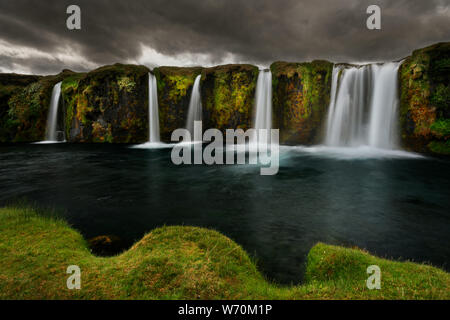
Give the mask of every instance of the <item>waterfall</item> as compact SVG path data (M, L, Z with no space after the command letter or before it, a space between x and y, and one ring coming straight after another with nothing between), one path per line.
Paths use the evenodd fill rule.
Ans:
M374 65L373 70L374 78L377 79L374 84L372 99L372 104L369 127L369 145L388 149L392 149L398 146L397 136L398 130L397 124L398 104L398 73L399 63L391 63L380 66L381 65Z
M149 73L149 131L149 142L156 143L160 142L159 114L158 108L157 87L156 77L151 73Z
M325 143L329 146L345 146L350 147L367 146L394 150L397 146L397 114L398 102L397 75L399 63L386 63L369 65L348 67L340 65L334 67L332 77L331 99L328 114Z
M190 132L192 140L194 136L194 121L202 121L202 110L200 90L200 85L201 75L198 75L195 80L194 83L191 95L189 104L187 120L186 125L186 129Z
M53 87L50 106L49 108L47 122L45 142L54 142L58 141L57 125L58 119L58 113L59 101L61 93L61 81Z
M256 109L254 121L254 129L258 130L261 129L271 129L272 125L272 75L270 70L260 70L258 77L256 91L256 96L255 101ZM267 142L268 142L270 137L270 133L268 133Z

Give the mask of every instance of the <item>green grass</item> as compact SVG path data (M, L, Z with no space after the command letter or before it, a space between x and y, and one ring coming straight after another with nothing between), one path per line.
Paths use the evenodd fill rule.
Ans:
M149 233L122 254L112 257L96 257L91 253L84 238L63 220L31 208L6 207L0 209L0 299L450 299L450 275L435 267L408 262L395 262L375 257L361 250L338 247L319 243L309 251L305 283L300 286L284 287L268 282L257 269L255 264L241 247L228 238L215 231L193 227L177 226L158 228ZM374 264L382 268L381 290L370 290L366 288L366 267ZM81 290L69 290L66 286L66 268L70 265L78 265L81 269Z

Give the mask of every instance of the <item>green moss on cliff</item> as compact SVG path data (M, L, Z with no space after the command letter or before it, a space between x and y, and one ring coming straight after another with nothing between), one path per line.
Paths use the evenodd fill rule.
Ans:
M9 74L0 74L0 142L11 142L14 138L16 133L17 127L17 122L12 120L9 113L9 103L10 98L18 93L25 87L29 85L34 82L38 81L42 77L31 75Z
M172 132L176 129L186 127L186 122L190 97L195 79L202 71L201 67L182 68L178 67L161 67L153 69L153 72L157 80L159 109L160 131L161 140L166 142L170 141Z
M449 136L448 131L444 128L450 118L450 43L441 43L414 51L412 56L407 58L401 65L399 74L401 94L400 109L400 119L402 140L405 148L419 152L442 154L448 154L445 150Z
M280 128L280 142L288 144L308 144L317 143L320 138L320 133L329 103L330 95L332 70L333 64L326 61L314 61L310 63L298 63L276 62L271 65L271 69L273 78L273 101L274 127Z
M144 66L116 64L102 67L85 74L78 74L65 80L62 85L62 92L65 103L66 117L65 122L67 139L72 142L79 142L140 143L148 140L148 76L149 70Z
M251 65L225 65L204 69L202 73L201 86L201 90L203 110L203 119L204 129L212 128L216 128L223 131L227 129L234 129L239 128L246 130L252 126L251 122L255 97L255 91L258 74L258 68Z
M9 130L11 130L13 142L29 142L43 140L45 136L45 132L47 119L48 110L50 103L51 95L54 85L67 77L71 76L73 72L69 70L65 70L58 75L46 76L20 90L10 98L8 103L9 107Z
M65 136L70 137L71 126L74 115L75 106L78 98L77 93L78 87L80 80L87 74L83 73L76 73L64 79L61 85L61 92L64 103L63 102L65 113L65 117L64 121L65 127Z

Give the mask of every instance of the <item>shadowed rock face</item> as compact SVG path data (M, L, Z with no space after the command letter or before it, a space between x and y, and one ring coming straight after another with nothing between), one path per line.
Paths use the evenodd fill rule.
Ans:
M227 129L233 129L240 128L244 130L252 127L252 121L256 84L258 76L258 67L250 65L224 65L211 68L207 68L202 71L201 86L201 91L203 122L203 129L216 128L223 132Z
M14 137L15 127L14 123L9 119L11 119L8 113L9 109L8 103L11 97L21 91L25 87L34 82L36 82L42 77L38 76L29 75L9 74L0 74L0 142L7 142L12 141Z
M64 99L66 114L66 132L67 140L71 142L99 142L122 143L140 143L148 140L148 75L149 69L143 66L115 64L97 69L86 74L79 74L65 80L62 85L62 94Z
M399 70L400 90L400 122L403 147L412 151L442 155L450 155L450 43L439 43L429 47L417 50L403 62Z
M176 129L185 127L191 93L195 79L202 71L201 67L186 68L176 67L158 67L160 68L155 68L153 72L157 78L159 111L160 131L161 141L168 142L170 141L172 132Z
M326 115L330 99L331 81L333 64L326 61L314 61L310 63L298 63L276 62L271 65L273 88L273 128L280 128L280 143L287 144L301 144L308 145L320 142L321 132Z

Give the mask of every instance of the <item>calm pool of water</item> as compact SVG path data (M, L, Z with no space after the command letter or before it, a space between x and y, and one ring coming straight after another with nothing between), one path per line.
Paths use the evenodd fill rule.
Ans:
M362 247L379 256L430 262L448 270L450 258L450 170L448 161L422 158L344 159L301 148L282 149L279 174L272 176L259 176L259 167L246 165L222 166L174 166L170 160L170 149L132 149L127 146L57 144L53 145L24 145L0 146L0 205L23 197L42 205L64 210L67 220L87 237L105 234L115 234L131 244L156 227L164 225L191 225L214 228L236 241L258 260L261 270L270 278L282 283L299 283L302 279L308 250L319 241L333 244Z

